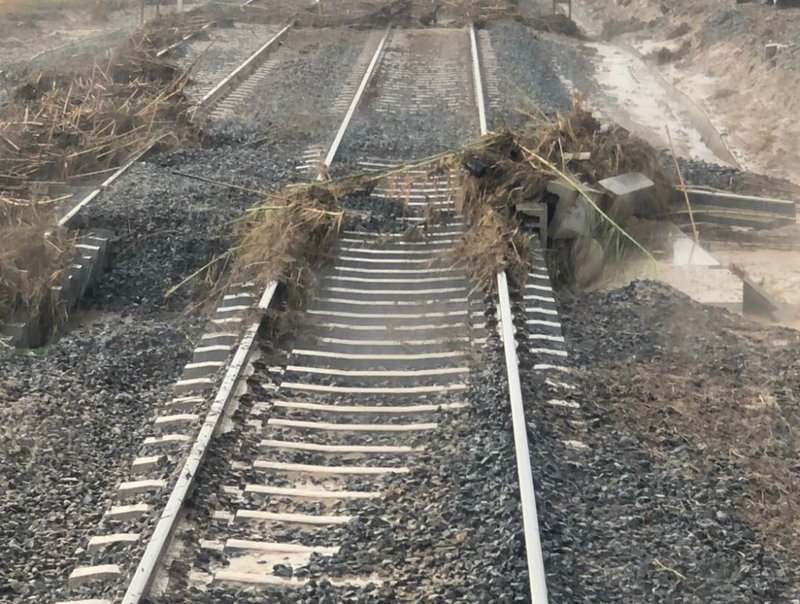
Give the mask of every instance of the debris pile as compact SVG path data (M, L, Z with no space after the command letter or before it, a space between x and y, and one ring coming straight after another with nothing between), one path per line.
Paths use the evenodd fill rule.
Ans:
M191 132L185 118L189 105L182 95L189 74L180 72L171 64L156 60L142 52L122 53L110 53L104 65L98 62L85 72L70 74L39 74L15 90L12 101L3 107L0 116L0 186L20 196L27 196L33 182L68 183L103 174L116 168L132 155L156 142L177 144Z
M247 211L243 217L234 223L232 233L233 246L167 292L168 296L184 285L202 276L211 287L211 298L218 297L229 285L250 281L264 285L277 280L283 287L290 307L300 307L313 290L317 273L328 258L328 254L341 228L345 214L339 203L338 195L346 193L347 187L322 185L293 186L276 193L261 192L265 200Z
M288 285L290 290L307 294L346 216L355 213L340 201L368 193L378 180L401 178L405 170L427 168L432 174L452 168L463 168L455 205L468 227L463 236L443 255L453 264L464 268L480 288L492 289L497 271L506 270L518 284L525 282L531 233L525 218L534 205L545 218L539 227L550 245L552 261L562 279L575 280L575 269L591 265L589 255L599 255L601 267L632 251L650 257L646 248L634 235L644 232L639 216L661 216L669 195L666 186L668 178L663 172L657 151L622 128L604 128L587 112L577 105L571 113L551 119L536 118L527 131L505 131L490 134L458 151L435 155L387 170L299 187L292 186L279 193L261 193L266 202L252 209L233 229L233 247L181 283L178 287L201 276L213 285L214 298L229 284L252 279L264 285L273 279ZM409 241L425 238L425 228L444 218L432 206L423 211L424 223L403 234ZM302 295L293 301L300 304L306 301Z
M176 146L197 137L188 119L189 103L183 95L189 73L154 57L160 45L179 39L192 24L177 27L165 21L156 27L141 31L123 45L98 57L90 67L69 73L38 73L13 90L8 101L0 107L0 305L0 321L6 321L13 315L24 317L59 313L48 292L71 257L72 241L57 224L59 207L74 203L69 186L103 179L137 153L153 145Z
M467 265L479 282L489 286L498 270L506 270L520 283L524 281L527 237L521 226L526 214L547 216L539 225L541 237L549 242L551 270L559 281L587 285L607 263L612 263L631 251L649 256L645 246L637 240L636 234L642 232L642 218L653 218L666 213L670 180L664 171L657 151L622 128L603 126L577 103L569 114L558 114L555 118L533 117L526 131L506 131L489 135L464 153L463 162L467 169L462 183L459 205L471 228L454 251L454 257L467 258Z
M386 26L390 24L394 27L462 27L472 22L484 23L500 19L519 17L516 3L512 0L455 0L431 2L427 0L394 0L390 2L362 2L343 11L340 0L322 0L299 16L300 24L314 26L347 25L370 28Z
M0 198L0 318L6 318L23 320L30 314L39 316L45 330L58 323L63 313L58 300L53 296L51 287L58 284L61 271L72 257L74 238L63 229L55 228L50 219L53 201L16 198L3 194Z
M500 20L514 20L527 24L532 29L578 37L580 33L575 22L563 15L554 15L547 11L539 12L528 6L521 8L517 0L412 0L392 0L388 2L365 0L344 3L340 0L321 0L312 6L300 8L292 4L275 0L248 5L241 8L252 19L259 22L276 23L292 20L302 27L331 27L350 26L356 28L373 28L391 26L396 28L443 27L463 27L473 24L480 29Z

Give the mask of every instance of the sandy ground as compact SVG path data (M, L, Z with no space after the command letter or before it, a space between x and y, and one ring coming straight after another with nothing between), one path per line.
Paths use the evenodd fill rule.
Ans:
M665 253L658 256L656 263L643 260L632 260L619 267L609 267L603 278L594 288L605 291L624 286L637 279L654 279L667 284L698 302L724 308L738 313L742 313L742 281L738 275L745 274L762 287L781 308L775 322L800 331L800 224L771 231L764 231L751 242L727 241L722 240L702 241L700 247L695 246L690 237L676 231L672 233L663 248ZM750 316L754 320L768 322L764 317Z
M750 246L744 246L735 242L715 242L709 246L714 256L725 266L735 265L754 278L756 282L772 295L776 301L786 306L781 323L800 329L800 253L796 250L754 249Z
M598 42L585 45L596 52L597 71L596 77L606 92L617 98L617 103L607 108L611 118L619 124L639 132L641 136L656 147L667 148L669 144L668 129L676 151L679 155L716 163L721 160L702 139L700 132L695 128L679 103L674 102L648 66L635 54L609 44Z

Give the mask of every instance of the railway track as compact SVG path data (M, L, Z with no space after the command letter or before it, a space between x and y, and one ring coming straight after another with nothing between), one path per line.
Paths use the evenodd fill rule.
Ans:
M221 119L229 116L232 107L249 99L255 86L269 74L275 63L269 57L292 26L290 22L284 25L246 25L238 29L246 40L237 42L229 35L222 44L223 50L212 65L199 76L191 89L196 100L194 119ZM109 232L103 229L84 229L72 263L61 282L53 288L64 303L67 311L71 311L77 302L99 279L108 256ZM158 141L153 141L150 145L136 153L124 164L120 166L102 181L92 185L80 185L73 191L79 201L70 198L67 206L60 209L59 225L80 230L86 208L96 202L136 164L146 158L157 145ZM35 321L8 322L0 333L0 342L7 341L16 346L41 346L41 331ZM181 46L187 52L182 64L188 69L211 43L207 41L196 42L193 35L187 35L176 43L164 48L159 57L167 56ZM249 51L245 60L241 62L242 50Z
M418 486L426 467L419 461L448 455L441 440L443 425L469 425L469 391L476 358L499 334L503 347L512 417L528 576L528 596L535 603L547 602L546 588L517 364L514 317L505 273L497 276L497 299L489 302L473 291L463 267L454 266L445 253L466 228L455 209L457 174L412 167L380 182L369 199L380 228L352 221L341 234L330 265L321 276L314 300L304 313L304 326L285 354L259 361L258 350L271 348L259 333L261 319L248 322L244 312L255 304L263 310L275 304L279 284L272 283L261 293L248 283L226 295L186 370L132 466L131 479L119 486L118 498L87 545L88 559L70 573L70 603L142 602L151 594L189 599L192 588L236 595L244 585L277 596L322 579L332 588L382 589L393 580L391 564L369 564L369 572L350 562L361 555L342 545L353 523L379 521L394 490ZM400 164L397 151L412 148L400 140L395 148L368 147L370 156L356 157L349 127L364 128L353 116L418 111L442 92L445 108L457 112L457 94L472 108L471 132L487 132L481 57L474 29L446 33L464 55L460 61L426 64L414 50L414 32L386 32L377 46L320 167L320 177L329 172L341 147L348 150L343 161L380 171ZM535 353L557 359L536 368L557 371L563 352L557 319L550 310L536 311L551 302L541 267L523 297L527 312L537 318L519 317L532 330L527 339L538 342ZM185 515L185 505L206 461L214 435L234 434L232 445L238 456L227 460L215 479L218 489L193 493L191 506L206 509L209 517ZM409 96L407 86L431 65L454 74L429 80L434 93ZM413 587L401 583L391 588L400 601L420 597ZM425 514L425 491L410 493ZM181 581L169 577L177 566L183 569ZM386 61L387 49L394 49L392 60ZM412 230L423 237L407 237Z

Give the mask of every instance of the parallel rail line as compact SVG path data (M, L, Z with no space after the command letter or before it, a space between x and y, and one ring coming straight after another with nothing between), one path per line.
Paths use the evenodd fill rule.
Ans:
M322 278L320 295L306 312L314 327L311 339L300 344L291 352L292 361L280 369L279 389L286 397L253 407L253 414L268 413L262 450L332 455L412 455L426 448L419 435L438 429L435 412L457 412L467 405L459 398L467 388L465 345L485 342L486 319L472 307L467 279L459 270L436 264L437 254L463 232L464 225L453 219L445 225L432 228L427 242L405 242L395 238L375 247L368 232L344 231L335 261ZM279 284L272 282L257 296L251 284L225 297L217 324L231 325L231 331L210 332L195 352L194 363L176 387L176 397L165 406L170 411L155 422L165 430L149 444L191 443L143 553L121 600L125 604L138 604L147 597L182 515L183 507L222 418L226 416L254 350L262 320L245 321L241 312L258 299L257 309L269 309ZM335 500L357 500L381 497L380 491L350 488L351 477L375 477L408 473L408 465L353 465L298 462L266 457L253 461L252 468L261 472L319 475L329 482L323 487L244 484L244 488L228 487L223 491L240 499L244 507L216 512L215 517L228 521L288 523L324 527L349 523L349 515L308 513L300 503L278 511L248 508L251 497ZM516 349L514 320L506 274L497 274L497 303L508 381L531 598L533 604L546 604L547 594ZM274 540L206 539L200 546L222 552L250 552L262 561L337 553L337 546L306 546ZM420 211L425 204L412 201L442 192L441 208L454 215L449 177L445 182L416 170L401 188L391 182L377 186L376 199L408 198L410 211ZM385 30L318 172L321 180L331 166L364 93L379 66L392 32ZM234 557L230 568L215 570L210 582L287 586L298 582L239 569ZM488 132L478 40L473 26L467 30L480 134ZM529 335L540 343L535 352L561 357L560 323L554 318L525 321L555 331ZM111 563L73 570L73 582L121 577L121 570ZM532 280L524 296L529 312L551 314L538 303L551 301L547 287ZM122 484L121 493L156 492L169 486L165 479L146 479ZM150 503L111 507L107 518L136 518L154 511ZM138 533L118 533L94 537L89 547L138 540ZM193 440L173 428L203 420ZM158 454L134 461L140 469L158 467ZM256 61L252 56L227 81L239 81ZM381 577L365 576L331 584L381 583ZM217 393L203 417L200 413L207 388ZM380 169L392 166L392 161L366 160L363 167ZM203 370L207 368L225 372L220 385ZM413 434L411 443L401 444L393 440L395 434ZM257 52L266 51L291 25L287 26ZM555 362L538 364L541 369L566 369ZM216 102L221 94L214 90L203 101ZM347 442L336 441L332 435L348 434ZM549 282L545 271L535 277ZM324 433L322 441L307 436Z

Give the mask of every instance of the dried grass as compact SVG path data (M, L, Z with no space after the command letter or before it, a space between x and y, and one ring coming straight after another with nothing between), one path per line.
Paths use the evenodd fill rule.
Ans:
M522 165L501 156L499 150L513 143L514 136L509 132L487 138L488 145L480 159L487 167L487 173L479 179L463 173L455 206L468 226L464 235L446 254L451 261L459 261L478 285L489 290L494 286L496 273L506 271L518 282L524 282L526 271L528 243L529 234L524 233L514 211L514 202L518 195L525 195L525 187L519 177Z
M528 5L521 9L517 0L360 0L344 2L340 0L321 0L312 6L299 8L295 4L274 0L242 7L249 17L258 22L275 23L292 20L302 27L331 27L378 28L390 25L395 28L446 27L463 27L474 23L478 28L490 26L493 22L503 20L517 20L536 30L560 33L571 36L579 36L577 25L562 15L553 15L546 10L537 15Z
M189 104L182 94L189 76L166 62L156 60L143 53L128 54L117 51L106 56L105 63L96 62L88 71L71 74L39 74L15 90L12 102L5 105L0 112L0 186L24 197L31 181L64 182L91 176L123 164L127 158L157 142L166 146L174 146L192 136L193 131L187 120Z
M30 200L0 196L0 317L16 317L24 319L31 315L38 316L45 331L57 325L64 310L53 296L51 287L60 283L63 267L67 266L73 255L74 236L54 223L50 201L35 202Z
M524 283L526 273L528 236L523 232L514 205L525 202L543 202L547 184L553 179L563 179L580 189L579 184L593 184L604 178L631 171L643 172L657 183L663 184L670 181L663 171L656 151L645 142L618 127L604 128L577 101L572 110L550 119L540 115L529 115L529 126L523 131L504 131L486 136L478 146L463 154L463 163L482 164L486 169L482 177L464 176L457 205L468 223L468 231L451 252L452 258L466 258L468 269L479 283L492 288L496 272L506 270L517 283ZM583 200L597 217L592 236L600 241L610 258L619 260L632 249L651 259L649 252L626 230L625 225L618 224L605 213L608 208L599 206L584 194ZM589 160L572 159L582 152L590 152ZM567 263L566 255L555 254L556 262ZM563 274L568 273L564 267L555 267Z
M238 242L229 277L235 281L254 280L263 283L279 281L294 295L304 297L312 290L317 273L325 261L341 227L344 215L334 190L328 187L312 185L307 187L291 189L279 195L271 195L265 203L252 209L235 225L234 236Z
M169 290L166 295L170 296L180 288L202 276L210 288L209 299L214 301L230 286L246 282L254 282L264 286L274 280L282 284L289 307L298 308L307 302L313 289L318 271L324 264L341 228L345 214L339 203L339 195L355 191L362 185L360 179L354 178L343 182L289 187L278 193L262 193L264 201L250 209L245 215L233 224L231 234L233 245L225 252Z
M126 162L129 158L156 143L162 147L182 145L196 137L195 131L188 120L189 101L183 95L189 73L154 57L158 45L180 37L191 24L179 27L164 21L156 27L144 30L118 48L99 56L90 67L68 73L38 73L12 91L9 101L0 108L0 260L0 322L14 315L24 318L38 317L49 325L64 313L49 293L72 256L72 240L57 224L57 201L50 192L67 184L88 179L95 181Z

